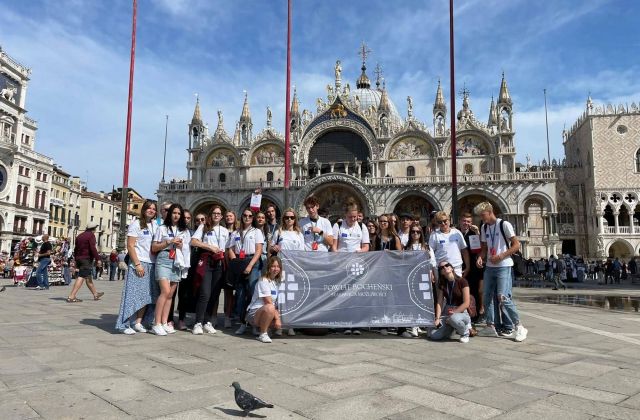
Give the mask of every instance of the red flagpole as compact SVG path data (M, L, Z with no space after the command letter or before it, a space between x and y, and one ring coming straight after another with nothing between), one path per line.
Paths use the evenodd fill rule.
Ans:
M458 222L457 213L457 181L456 140L456 134L455 93L455 77L454 54L454 11L453 0L450 0L449 4L450 20L450 85L451 107L451 128L450 132L451 146L451 163L452 185L452 202L451 223L454 224Z
M289 208L289 200L290 174L291 170L290 165L290 84L291 62L291 56L290 52L291 48L291 28L292 0L287 0L288 5L287 26L287 43L286 78L286 99L285 122L285 163L284 186L284 204L285 208Z
M132 35L130 59L130 67L127 116L125 148L124 155L123 182L121 198L120 227L118 241L118 247L123 250L126 233L126 221L128 193L129 162L130 152L131 129L132 109L134 72L135 60L136 34L137 12L137 0L133 0Z

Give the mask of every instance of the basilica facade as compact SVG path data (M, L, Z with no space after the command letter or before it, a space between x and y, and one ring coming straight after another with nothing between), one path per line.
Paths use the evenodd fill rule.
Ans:
M558 228L556 190L557 174L551 167L544 170L527 165L521 167L515 161L513 103L504 74L499 85L497 100L488 105L489 117L486 123L479 121L472 111L468 92L464 92L462 109L454 116L449 115L441 85L434 86L433 120L427 123L414 117L412 97L407 98L407 115L401 116L380 77L372 87L364 60L354 88L342 78L341 62L336 63L333 82L328 85L326 98L318 98L313 111L303 109L294 90L290 114L292 179L289 195L289 205L303 212L303 199L310 194L316 195L331 218L341 217L343 204L349 199L355 200L367 215L407 212L419 217L426 223L432 210L452 211L451 162L451 140L448 118L456 118L456 147L459 211L469 211L480 201L490 201L502 218L512 222L523 245L524 254L536 259L561 252ZM241 115L231 131L226 130L222 112L218 111L217 128L211 133L203 120L199 102L196 104L188 135L188 179L159 184L158 199L180 202L193 211L208 209L214 203L236 211L247 206L254 190L261 189L264 204L273 203L281 212L284 208L284 136L276 131L271 123L271 111L267 110L266 126L260 131L255 130L246 93Z

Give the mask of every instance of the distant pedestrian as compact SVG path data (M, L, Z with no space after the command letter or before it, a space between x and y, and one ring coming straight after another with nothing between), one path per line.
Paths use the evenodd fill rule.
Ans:
M117 272L118 266L118 253L116 249L113 249L110 254L109 257L109 280L111 281L115 281L116 279Z
M96 222L89 222L86 227L86 230L77 237L74 254L76 265L79 272L67 301L69 303L82 302L77 298L77 294L85 281L95 300L99 300L104 294L104 292L97 292L92 280L92 268L96 259L100 258L96 246L95 231L98 226Z
M127 253L125 249L121 249L121 250L118 255L118 280L124 280L125 275L127 270L127 265L125 261Z
M49 290L48 271L48 267L51 263L52 244L49 241L49 235L45 234L41 237L43 242L38 253L38 267L36 271L37 281L38 285L37 285L36 289L41 290Z

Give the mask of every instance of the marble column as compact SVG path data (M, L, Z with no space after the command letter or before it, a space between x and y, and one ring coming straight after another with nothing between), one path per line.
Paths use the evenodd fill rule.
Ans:
M619 212L614 212L613 215L614 215L615 233L617 234L621 233L619 231Z

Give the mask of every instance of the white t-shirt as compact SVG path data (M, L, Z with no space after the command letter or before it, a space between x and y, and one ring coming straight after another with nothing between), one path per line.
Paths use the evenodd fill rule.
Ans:
M199 240L209 245L217 246L220 250L224 251L229 241L229 231L224 227L220 225L213 227L212 230L207 232L203 236L204 226L205 225L201 224L196 231L192 237Z
M279 285L275 282L266 277L262 277L261 280L256 283L253 293L252 297L252 301L248 307L248 311L254 311L259 309L264 306L264 302L262 298L266 297L271 296L272 303L275 305L277 304L278 291Z
M513 266L513 261L511 257L508 257L496 264L492 263L490 260L490 256L500 254L506 251L509 247L505 242L500 229L500 223L501 219L496 219L496 222L492 225L483 225L481 229L481 242L485 242L487 245L487 252L486 267L509 267ZM509 240L515 236L515 232L511 223L507 221L502 221L505 235Z
M331 222L327 219L322 217L318 217L317 221L313 221L308 217L301 219L299 223L304 236L305 248L306 251L313 251L312 245L314 241L318 243L317 250L326 252L329 250L324 241L323 236L318 235L311 232L311 229L316 226L320 228L323 232L323 235L331 235L332 231Z
M410 228L409 231L405 233L405 232L400 231L398 234L403 248L406 246L409 241L410 237Z
M460 231L452 227L448 233L442 233L439 229L434 231L429 238L429 245L431 249L433 249L437 263L444 261L449 262L453 267L461 266L463 262L461 251L466 248L466 243L464 237Z
M161 242L169 240L172 240L176 237L181 237L183 241L183 249L185 245L188 247L191 238L189 230L179 231L177 227L172 227L170 228L164 225L160 225L155 231L153 241L156 242Z
M261 243L264 247L265 242L263 233L258 229L251 227L247 230L243 231L237 230L230 234L227 248L232 248L237 257L242 249L244 250L246 255L252 255L256 253L256 245Z
M271 245L279 245L282 250L298 250L303 251L305 250L304 239L305 239L302 233L295 231L287 231L277 230L274 234L272 238Z
M155 254L151 254L151 246L155 232L158 228L155 222L148 223L146 229L141 229L139 221L136 220L129 224L128 228L127 237L136 237L135 251L139 261L144 262L151 263L155 262Z
M360 223L356 222L350 228L344 220L340 226L336 223L333 227L333 233L334 241L338 241L338 252L355 252L361 248L363 244L368 244L370 243L368 230L364 224L360 228Z
M429 247L427 252L428 258L429 269L431 270L436 268L437 266L434 253L432 248ZM421 251L425 252L426 251L422 249L422 245L419 243L415 243L417 244L412 244L409 249L409 250L414 251Z

